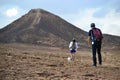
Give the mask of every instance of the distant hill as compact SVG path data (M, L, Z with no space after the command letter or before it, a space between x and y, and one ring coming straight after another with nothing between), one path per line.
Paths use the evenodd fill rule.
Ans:
M79 43L80 47L83 48L87 48L87 32L84 31L69 23L63 19L58 16L51 13L42 9L33 9L28 12L28 13L24 15L20 18L16 20L12 23L8 25L2 29L0 31L0 42L3 43L20 43L35 44L42 45L53 46L64 47L68 46L69 42L74 38L76 38ZM103 41L104 46L109 47L109 46L113 47L120 46L120 37L118 36L104 35L104 43Z
M104 48L109 49L111 49L120 50L120 36L117 36L105 34L104 33L103 38L104 36L103 43Z

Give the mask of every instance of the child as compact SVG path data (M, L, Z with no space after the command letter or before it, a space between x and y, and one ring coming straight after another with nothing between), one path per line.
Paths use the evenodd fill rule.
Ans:
M77 50L78 46L78 44L74 38L70 43L69 46L70 51L71 55L71 59L74 60L75 58L75 54Z

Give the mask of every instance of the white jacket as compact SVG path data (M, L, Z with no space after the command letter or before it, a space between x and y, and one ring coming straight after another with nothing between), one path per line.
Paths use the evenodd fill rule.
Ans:
M69 49L72 50L72 46L73 42L72 40L69 45ZM78 46L78 44L79 43L75 42L76 49L74 50L77 50Z

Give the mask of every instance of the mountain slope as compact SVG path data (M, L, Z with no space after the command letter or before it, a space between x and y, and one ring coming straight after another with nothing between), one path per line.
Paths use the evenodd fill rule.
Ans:
M9 43L13 42L28 43L41 44L55 46L67 46L69 41L74 37L75 39L76 37L78 41L81 40L80 42L85 39L86 39L86 32L76 27L59 17L51 13L41 9L32 9L32 10L28 12L28 13L12 23L8 25L0 31L0 42ZM84 42L83 42L84 44L86 43Z
M87 32L84 31L79 28L78 28L71 24L66 21L58 16L51 13L47 11L40 9L31 9L27 14L23 15L23 16L12 23L8 25L2 29L0 29L0 43L21 43L36 44L41 45L54 46L58 46L63 47L68 46L69 42L74 38L76 38L79 43L81 49L82 48L87 48ZM105 35L104 34L104 38L103 43L104 47L111 48L119 48L120 46L120 38L119 36Z

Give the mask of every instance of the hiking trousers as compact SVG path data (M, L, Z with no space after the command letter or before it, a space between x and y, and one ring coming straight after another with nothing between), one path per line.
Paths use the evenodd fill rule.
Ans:
M97 60L96 56L96 53L98 53L98 61L100 65L102 64L102 60L101 51L101 41L95 41L93 45L92 43L92 49L93 61L93 65L96 66L97 62L96 58Z

